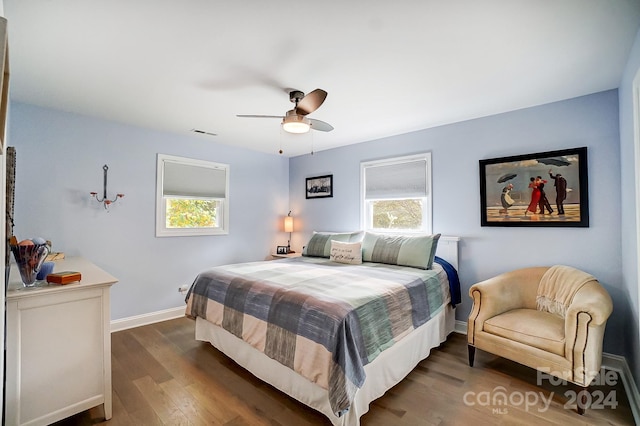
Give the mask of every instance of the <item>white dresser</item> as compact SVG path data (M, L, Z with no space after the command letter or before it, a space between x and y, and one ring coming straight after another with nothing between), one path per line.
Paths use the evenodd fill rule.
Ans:
M55 262L54 272L77 271L82 274L82 282L63 285L52 284L34 288L24 288L18 271L13 264L6 298L6 425L46 425L104 403L105 418L110 419L112 415L110 306L110 286L116 283L117 279L83 258L69 258Z

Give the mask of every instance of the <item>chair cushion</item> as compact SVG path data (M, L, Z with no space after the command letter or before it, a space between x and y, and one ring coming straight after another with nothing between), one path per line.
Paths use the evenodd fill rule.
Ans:
M550 313L531 309L514 309L493 317L484 322L484 331L498 336L559 355L564 357L565 353L564 319L558 316Z

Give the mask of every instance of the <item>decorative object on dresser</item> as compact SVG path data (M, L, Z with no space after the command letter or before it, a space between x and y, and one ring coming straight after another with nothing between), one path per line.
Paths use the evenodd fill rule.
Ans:
M305 185L306 197L307 199L314 198L324 198L333 197L333 175L325 175L316 177L306 178L306 187Z
M589 227L589 221L587 155L587 147L577 148L490 159L480 161L481 226L550 227Z
M41 266L39 271L36 277L36 280L41 281L45 281L48 275L52 273L55 267L55 262L51 261L45 261ZM47 258L49 257L48 255Z
M114 199L110 200L107 195L107 176L109 167L105 164L103 167L103 194L102 198L99 197L97 192L91 192L90 195L100 203L102 203L107 211L111 204L116 202L120 198L124 197L124 194L120 193L117 193Z
M18 242L15 236L9 237L9 245L16 261L16 266L20 274L22 282L25 287L30 287L36 285L37 276L44 261L49 253L50 247L45 239L39 237L31 239L26 239Z
M46 261L54 261L61 260L65 258L65 253L63 252L49 252L51 253L47 256Z
M62 270L80 271L82 275L82 281L65 285L52 285L24 288L13 265L6 297L6 383L5 420L7 425L47 425L102 404L106 421L112 417L111 352L110 317L110 287L118 280L87 260L77 257L71 257L56 262L56 266Z
M473 367L476 348L506 358L544 373L575 384L585 390L600 372L602 357L602 346L606 323L613 309L612 300L607 292L594 277L587 273L565 265L557 265L549 267L530 267L504 273L471 286L469 293L474 302L468 321L468 331L469 365ZM582 415L589 402L579 398L586 398L587 392L580 391L576 410Z
M51 283L64 285L75 282L80 282L82 277L80 272L74 271L64 271L62 272L47 274L46 279L47 283Z

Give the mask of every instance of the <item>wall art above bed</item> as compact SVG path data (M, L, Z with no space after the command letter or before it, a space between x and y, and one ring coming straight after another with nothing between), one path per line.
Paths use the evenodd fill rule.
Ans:
M326 175L322 176L306 178L306 187L305 185L306 197L307 199L314 198L322 198L333 197L333 175Z
M554 227L589 227L587 147L577 148L490 159L480 161L481 226Z

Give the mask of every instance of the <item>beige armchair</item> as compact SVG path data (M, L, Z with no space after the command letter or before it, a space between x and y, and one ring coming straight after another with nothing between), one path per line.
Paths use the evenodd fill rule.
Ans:
M558 265L550 267L532 267L505 273L472 286L469 291L473 306L468 322L469 365L473 366L476 348L495 354L586 388L600 371L602 356L602 344L606 322L612 311L612 302L608 293L593 276L571 267ZM584 405L578 403L578 413L584 413Z

